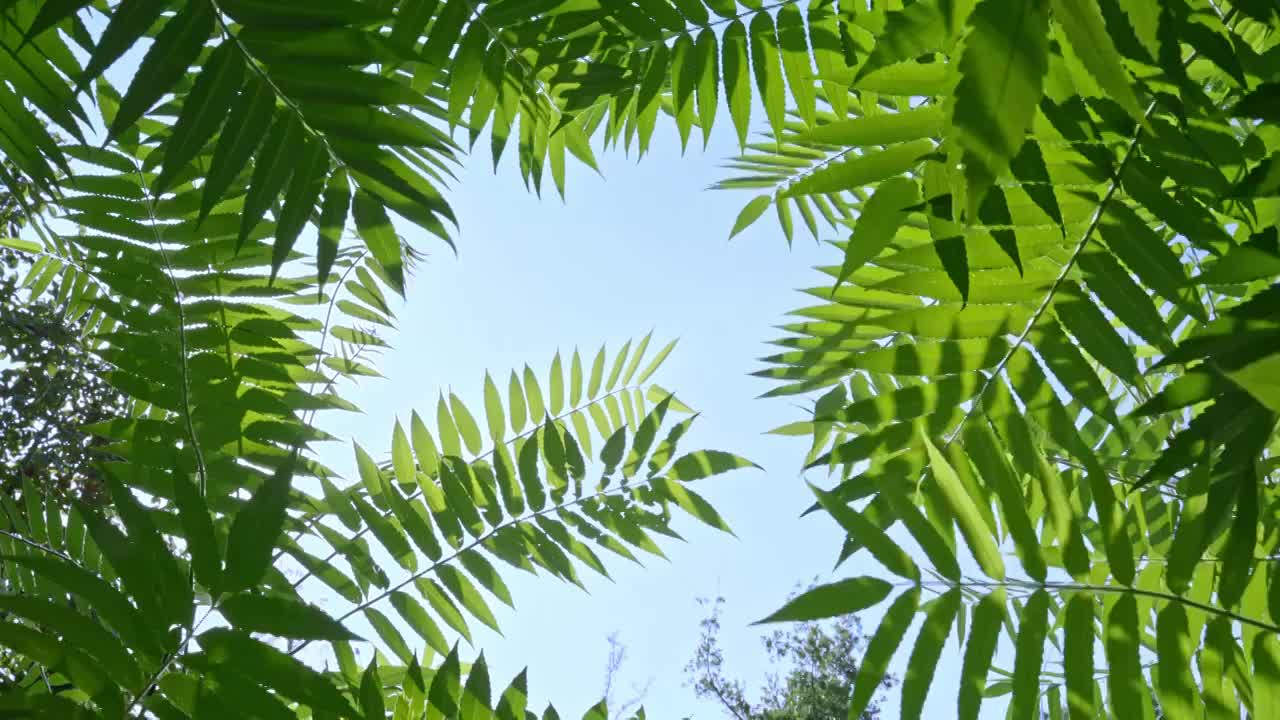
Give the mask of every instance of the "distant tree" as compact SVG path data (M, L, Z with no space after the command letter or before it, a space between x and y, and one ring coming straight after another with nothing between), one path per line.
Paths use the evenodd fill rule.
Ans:
M90 501L100 500L102 488L93 464L95 438L83 428L122 415L127 404L122 394L104 379L110 368L92 353L85 339L83 315L72 312L63 299L60 276L45 283L37 272L29 284L24 280L33 266L10 248L0 247L0 487L12 498L22 492L24 478L40 493L68 494ZM12 192L0 191L0 227L6 236L16 236L24 224L23 204Z
M698 646L686 669L692 676L692 685L698 698L714 698L732 720L829 720L845 716L867 640L857 616L847 615L824 623L810 622L793 624L763 638L764 647L776 671L769 673L759 699L754 702L748 700L743 682L726 674L726 662L719 640L723 598L698 600L709 611L701 622L701 634ZM865 720L875 720L881 716L878 699L860 716ZM881 686L886 689L898 683L895 677L887 675Z
M609 652L606 660L604 684L602 696L610 710L610 720L623 720L628 718L643 717L642 704L649 691L652 681L648 680L642 685L633 683L630 688L629 696L624 700L618 698L619 685L623 667L627 659L626 645L620 640L618 632L613 632L607 638Z

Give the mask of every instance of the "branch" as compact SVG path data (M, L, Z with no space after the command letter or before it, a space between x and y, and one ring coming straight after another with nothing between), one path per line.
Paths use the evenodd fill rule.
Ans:
M573 508L589 500L617 496L630 492L637 487L651 484L658 477L651 477L631 486L617 485L613 489L602 490L532 512L518 518L509 518L457 548L450 554L434 561L428 566L411 574L405 579L375 596L357 605L336 619L340 623L355 614L373 606L410 584L458 558L462 554L479 546L502 530L521 525L550 514ZM291 650L289 654L294 655L312 642L309 638Z
M637 388L639 386L622 386L576 408L567 410L561 414L552 418L552 422L561 420L596 404L608 398ZM538 431L542 426L535 423L530 429L503 441L504 445L513 444L518 440L529 436ZM307 522L302 532L308 531L324 518L325 514L313 515ZM315 574L308 570L291 586L295 589ZM496 446L473 458L470 462L482 460L492 455L496 451ZM366 523L350 540L354 541L368 533L371 529ZM340 553L335 549L322 561L327 565ZM413 500L423 496L420 488L407 496L406 500ZM393 515L393 510L389 508L378 512L385 518ZM284 550L277 551L276 560L283 555Z

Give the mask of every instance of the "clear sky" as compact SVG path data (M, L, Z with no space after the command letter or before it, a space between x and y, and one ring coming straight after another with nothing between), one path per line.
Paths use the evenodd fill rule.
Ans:
M708 480L701 489L736 531L736 539L681 517L675 526L690 542L665 545L670 562L646 561L646 568L615 561L612 582L596 576L587 578L588 593L550 578L508 574L517 610L499 613L504 637L483 633L476 638L491 665L495 686L529 665L532 698L556 702L564 717L576 717L600 697L610 634L616 632L627 649L620 698L631 685L651 683L645 701L650 718L722 718L716 705L696 699L683 669L698 642L699 597L725 596L722 640L729 672L757 686L767 669L761 629L747 626L776 609L798 584L856 574L885 574L863 554L830 574L844 535L827 515L798 516L813 501L799 474L807 441L763 434L802 415L795 400L755 399L771 385L749 375L787 312L808 303L795 289L822 282L812 265L833 262L835 251L800 233L789 250L772 213L730 242L727 233L749 193L705 190L728 172L717 166L737 149L725 122L706 151L693 147L681 158L675 128L660 126L650 152L638 163L619 149L598 153L604 177L571 162L565 204L553 192L540 199L524 188L511 153L495 176L480 144L448 196L459 216L458 257L426 234L409 230L408 240L432 256L413 276L391 350L376 361L385 378L367 381L350 395L364 411L363 416L331 417L330 431L386 453L393 421L415 409L430 418L439 388L451 388L476 409L485 369L502 378L528 361L543 377L556 350L593 352L604 341L613 349L653 328L656 341L679 337L681 342L655 379L702 413L685 446L723 449L743 454L763 467ZM942 682L929 707L944 717L954 708L954 683ZM350 449L335 446L324 457L340 468L350 467ZM958 670L961 653L950 643L941 662ZM901 676L911 638L901 648L894 669ZM868 633L879 623L878 608L863 618ZM897 717L898 693L892 693L885 717Z

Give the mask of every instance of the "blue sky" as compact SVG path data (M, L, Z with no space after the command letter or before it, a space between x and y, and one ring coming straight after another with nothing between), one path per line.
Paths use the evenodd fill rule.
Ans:
M393 422L416 409L429 418L439 389L451 389L476 408L485 369L500 379L527 362L543 376L556 350L592 352L603 342L614 348L653 329L656 341L680 337L678 348L654 379L703 413L686 445L735 451L763 466L707 481L700 489L717 507L737 533L736 539L681 517L676 527L689 541L665 546L671 562L646 561L646 568L613 562L613 580L588 578L589 593L551 579L509 575L518 611L498 615L505 636L478 635L497 684L529 665L532 698L556 703L566 717L576 717L601 695L609 634L616 632L627 648L620 698L632 684L649 685L645 703L651 718L722 718L716 705L696 699L683 669L698 642L699 597L725 596L722 639L730 672L756 687L767 669L761 629L747 626L776 609L797 585L829 578L843 535L826 515L799 516L812 500L799 473L807 441L763 434L801 416L794 399L755 400L770 384L749 376L786 312L808 303L795 289L821 282L812 265L832 262L835 252L800 234L790 250L771 214L730 242L727 232L749 193L704 190L728 172L716 166L737 149L725 123L705 153L692 147L682 159L674 129L659 129L649 154L638 163L617 150L598 153L604 177L580 165L569 165L567 203L552 193L540 200L524 188L512 159L493 175L486 147L478 146L449 195L461 222L458 257L426 234L409 230L407 239L432 255L413 277L391 350L376 363L386 379L367 381L351 394L365 414L332 419L331 431L385 453ZM955 685L943 682L930 706L945 715L952 707ZM883 573L867 559L854 558L836 576ZM339 469L349 467L349 449L335 446L327 456ZM960 655L952 643L942 661L958 668ZM880 612L870 611L863 620L868 633L876 627ZM909 637L894 668L900 674L910 648ZM896 717L897 693L892 694L887 717Z

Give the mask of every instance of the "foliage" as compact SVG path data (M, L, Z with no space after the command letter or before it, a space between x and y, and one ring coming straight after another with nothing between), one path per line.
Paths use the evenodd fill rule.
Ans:
M30 292L25 299L19 288L21 261L17 253L0 247L0 361L5 365L0 371L0 427L0 483L7 494L25 505L24 494L30 489L37 493L73 494L96 504L102 489L93 464L93 438L82 430L83 426L107 420L123 411L123 396L100 378L105 368L83 344L78 320L56 304L62 289L55 284L42 293ZM42 278L29 275L22 284L28 287Z
M901 717L919 717L949 636L963 644L956 713L976 718L985 698L1008 695L1010 717L1153 716L1151 689L1169 717L1235 717L1242 705L1254 718L1274 715L1277 614L1275 499L1277 385L1277 187L1268 181L1275 158L1276 9L1265 3L1087 1L946 3L923 1L856 12L851 21L867 44L848 74L851 95L811 125L798 121L772 133L773 147L737 162L752 175L722 184L770 188L746 219L773 203L789 233L789 212L838 192L857 220L832 219L852 232L811 294L819 303L799 310L760 375L778 381L770 395L814 394L812 415L778 432L812 437L807 467L827 469L835 483L815 489L818 505L849 533L840 560L866 552L899 579L896 590L877 578L850 579L802 598L808 618L833 615L891 602L869 645L858 686L897 655L915 615L923 615L902 686ZM860 712L871 693L856 686L850 717Z
M796 598L771 619L807 621L889 603L862 659L848 715L862 713L917 615L923 616L902 684L902 716L918 718L949 636L963 642L957 715L975 717L985 697L1009 693L1012 717L1152 714L1149 685L1168 716L1274 716L1280 684L1274 507L1278 353L1277 8L1259 0L1073 0L759 1L293 0L0 0L0 179L32 227L3 245L26 252L31 272L60 283L109 384L131 400L130 413L92 427L113 460L104 466L118 522L83 504L32 513L4 528L5 612L0 642L33 661L4 707L55 716L224 714L380 716L398 706L450 715L460 702L491 705L484 662L466 668L438 624L461 636L492 618L477 586L504 600L490 558L575 581L580 567L602 568L591 544L626 555L667 531L671 505L722 528L725 524L687 483L747 463L724 453L673 455L690 418L629 351L553 362L550 374L514 373L506 395L486 381L484 426L454 398L439 400L434 430L413 417L391 436L389 465L356 448L361 481L345 486L314 457L318 410L352 409L341 383L368 374L415 252L399 238L392 216L453 242L443 188L467 147L486 135L494 162L512 145L521 176L539 192L547 169L562 193L567 155L593 166L592 138L646 152L660 116L669 114L682 141L727 119L744 150L722 187L754 190L734 233L773 210L789 239L795 214L816 237L826 227L852 232L763 371L780 395L814 395L813 413L779 431L812 438L807 465L833 475L816 504L850 533L840 559L865 550L901 581L856 577ZM284 571L297 567L349 603L341 621L307 605ZM357 613L391 656L361 672L348 660ZM384 601L434 649L427 661L407 653ZM320 642L332 647L341 670L323 673L290 657ZM142 58L127 87L114 88L103 72L124 56ZM520 716L523 675L499 702L499 717ZM747 142L756 97L770 133ZM196 608L230 625L197 632ZM402 566L394 580L373 561L375 552Z
M584 570L608 574L602 555L658 555L676 509L724 530L729 527L690 484L750 464L734 455L683 447L693 411L651 380L673 347L641 339L612 351L556 355L546 373L525 368L484 382L482 414L450 394L431 411L398 421L382 456L354 447L358 481L346 482L316 458L322 410L354 411L342 383L377 372L370 363L395 323L389 290L402 293L416 252L400 239L388 211L448 240L451 213L438 190L461 150L449 137L443 65L463 24L489 45L486 27L462 4L186 2L18 2L0 2L0 149L8 163L0 178L31 225L2 246L23 253L28 275L63 289L101 381L129 399L128 410L91 424L110 506L49 500L4 518L0 643L26 660L1 701L7 712L46 717L375 717L412 715L526 717L526 675L492 689L483 653L466 663L473 626L496 626L493 603L513 603L499 566L547 574L582 586ZM520 60L512 57L510 70L484 68L496 124L519 128L526 158L535 124L553 121L520 97ZM136 45L142 61L127 87L116 89L102 72ZM548 151L554 177L562 174L567 127ZM368 666L356 667L352 643L370 643L378 652ZM336 599L322 608L309 602L321 588ZM71 140L59 143L44 129L46 121ZM605 717L603 704L585 717Z
M752 703L748 699L742 682L726 676L724 652L719 643L723 597L713 602L699 601L711 608L702 620L699 644L685 671L693 673L693 687L698 697L710 697L719 703L728 717L738 720L822 720L842 715L846 711L858 672L859 659L865 651L867 639L856 615L846 615L827 622L804 622L774 631L762 640L771 665L785 667L785 676L771 672L759 701ZM864 720L880 718L879 702L874 702L859 716ZM888 690L896 683L896 677L886 675L881 686Z

